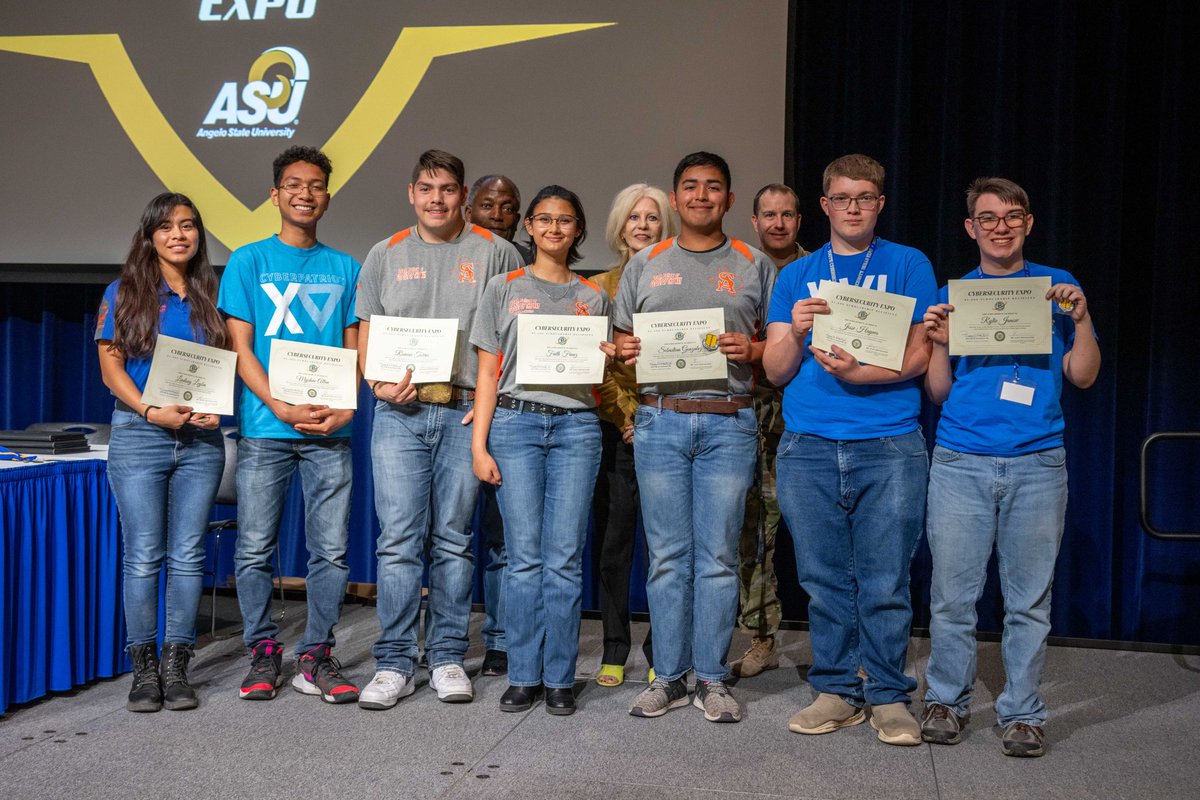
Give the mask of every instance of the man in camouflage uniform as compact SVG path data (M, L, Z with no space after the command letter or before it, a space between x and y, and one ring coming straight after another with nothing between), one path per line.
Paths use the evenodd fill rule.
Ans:
M754 637L745 655L730 664L731 672L737 677L750 677L778 666L775 638L781 619L781 604L777 595L777 581L774 568L775 542L781 515L776 497L775 462L777 446L784 429L782 409L782 390L771 385L759 369L755 373L754 406L760 427L759 465L761 476L747 496L746 515L739 546L740 628ZM784 184L772 183L759 190L753 202L752 224L760 239L761 249L779 268L809 254L796 241L801 220L796 193Z

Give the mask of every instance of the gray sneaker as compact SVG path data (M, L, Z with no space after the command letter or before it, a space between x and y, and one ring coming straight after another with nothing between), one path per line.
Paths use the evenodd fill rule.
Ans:
M681 677L671 681L656 677L654 681L637 696L630 710L631 715L641 717L658 717L664 715L667 711L684 706L688 703L688 692L685 680Z
M925 742L950 745L957 744L961 739L961 730L969 720L969 715L961 717L953 710L944 704L936 703L927 703L923 714L921 728L921 737Z
M1021 722L1014 722L1005 727L1001 740L1002 749L1005 755L1016 757L1040 757L1045 753L1044 738L1044 732L1041 727L1031 725Z
M704 711L706 719L711 722L740 722L741 714L740 706L723 682L697 680L693 704Z

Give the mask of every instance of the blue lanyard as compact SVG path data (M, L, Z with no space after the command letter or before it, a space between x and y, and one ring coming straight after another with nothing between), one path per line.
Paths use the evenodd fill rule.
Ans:
M861 286L869 263L873 254L879 237L874 237L866 250L866 254L854 284L856 286ZM834 263L831 243L827 243L825 247L831 279L835 284L838 280Z
M1015 355L1013 364L1014 370L1014 382L1020 384L1019 369L1019 360ZM1023 277L1030 277L1030 271L1027 262L1023 260L1022 265L1023 273ZM981 264L977 268L977 273L980 279L987 279L987 276L982 271Z

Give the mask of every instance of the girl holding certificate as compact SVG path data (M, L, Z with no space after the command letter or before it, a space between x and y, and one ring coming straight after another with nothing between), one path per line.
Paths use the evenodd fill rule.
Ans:
M217 277L207 259L204 230L199 212L185 195L165 192L154 198L144 211L118 280L108 286L99 309L96 334L102 378L116 399L109 450L108 471L123 529L123 589L129 653L135 667L127 709L139 712L196 708L198 700L186 677L195 637L194 625L202 589L203 538L224 465L224 449L218 416L193 413L189 406L151 406L141 402L158 334L220 347L227 346L225 327L216 309ZM165 558L167 564L166 627L161 663L157 649L159 576Z
M582 558L592 491L600 461L601 439L593 384L583 383L522 384L516 380L522 356L518 351L519 319L524 315L557 315L545 324L561 326L564 350L574 342L573 319L608 316L609 298L598 286L570 271L579 256L578 246L586 236L586 221L578 196L561 186L548 186L535 195L523 220L535 249L534 262L523 269L491 278L484 292L469 339L479 355L472 448L474 472L481 480L497 485L508 556L504 584L510 685L499 702L502 711L525 711L546 691L546 708L550 714L565 715L575 712L573 689L581 610ZM552 348L541 347L525 354L525 361L544 358ZM610 358L616 350L610 342L600 341L599 347ZM608 338L606 321L600 338Z
M595 680L600 686L613 687L622 685L631 642L629 615L629 592L639 499L633 456L633 417L639 403L634 367L615 361L607 366L603 383L598 388L602 446L601 465L592 502L595 511L594 540L604 643L601 666ZM615 196L606 227L607 242L619 259L611 269L592 278L611 298L615 296L625 266L634 254L679 232L664 191L640 182L624 188ZM642 646L653 679L652 641L649 630Z

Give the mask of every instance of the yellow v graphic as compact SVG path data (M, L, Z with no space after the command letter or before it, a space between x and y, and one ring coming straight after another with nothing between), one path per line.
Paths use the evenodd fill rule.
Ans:
M252 211L239 201L203 165L171 127L142 82L117 34L42 36L0 36L0 50L85 63L89 65L112 110L137 150L166 187L176 191L184 187L205 215L207 229L231 250L271 234L279 222L268 199ZM436 57L577 32L607 26L616 23L591 23L587 24L417 27L403 29L380 69L354 108L322 148L337 166L330 188L334 193L354 176L395 122Z

